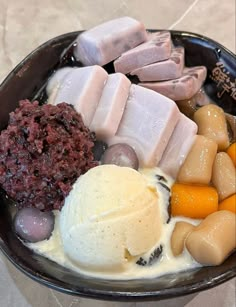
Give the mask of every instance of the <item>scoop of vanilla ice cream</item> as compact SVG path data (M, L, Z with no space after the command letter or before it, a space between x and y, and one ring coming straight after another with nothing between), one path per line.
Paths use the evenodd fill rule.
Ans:
M86 267L91 270L124 270L126 265L133 257L138 256L150 250L158 241L160 237L162 229L162 223L157 193L155 187L150 185L140 173L130 168L111 165L102 165L91 169L84 175L79 178L74 185L72 190L66 199L60 215L60 230L64 251L69 258L80 266Z

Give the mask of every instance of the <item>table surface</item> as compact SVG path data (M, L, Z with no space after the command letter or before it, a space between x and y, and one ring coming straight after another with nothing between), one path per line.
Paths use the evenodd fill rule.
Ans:
M171 29L184 30L199 33L216 40L235 53L235 0L220 1L215 0L111 0L33 0L0 0L0 83L14 66L36 47L49 39L63 33L90 28L102 22L116 17L131 16L143 22L147 28ZM33 281L17 270L6 259L0 252L0 306L11 307L49 307L89 307L93 306L100 307L156 307L160 306L173 307L185 306L190 307L204 306L225 307L235 307L235 279L209 290L176 299L146 303L126 303L98 301L69 296L49 289Z

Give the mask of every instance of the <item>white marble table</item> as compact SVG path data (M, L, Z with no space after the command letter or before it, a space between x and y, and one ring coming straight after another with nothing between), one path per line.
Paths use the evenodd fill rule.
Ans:
M115 17L127 15L134 17L144 22L147 28L176 29L190 31L203 34L220 42L235 53L235 0L218 1L214 0L104 0L0 0L0 80L1 82L11 69L31 51L40 44L53 37L67 32L89 28L104 21ZM156 307L160 306L173 307L185 306L190 307L211 307L235 307L235 279L213 289L200 293L176 299L158 302L142 303L125 303L96 301L68 296L46 288L31 280L13 267L0 252L0 306L9 307L89 307L93 306L100 307Z

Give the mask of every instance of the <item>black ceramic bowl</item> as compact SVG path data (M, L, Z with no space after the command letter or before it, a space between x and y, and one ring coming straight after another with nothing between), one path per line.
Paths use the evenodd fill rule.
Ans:
M9 201L2 190L0 196L0 248L9 260L20 270L33 279L47 286L65 293L87 297L101 299L126 301L157 300L179 296L207 289L220 284L236 276L236 253L232 254L222 265L214 267L207 267L163 276L155 279L124 281L111 281L85 277L69 270L41 256L34 253L22 244L13 231L11 215L9 208ZM45 98L44 89L46 80L56 68L66 65L76 65L72 57L71 48L67 48L80 32L74 32L57 37L47 42L35 50L18 65L8 76L0 87L0 101L1 105L0 120L0 129L6 127L10 112L16 108L19 100L27 98L31 99L38 98L41 102ZM184 46L186 53L186 66L205 65L209 71L204 87L208 95L228 113L236 115L236 91L235 87L236 69L236 56L219 44L207 38L192 33L172 31L172 37L174 44ZM107 65L107 69L111 71L111 65Z

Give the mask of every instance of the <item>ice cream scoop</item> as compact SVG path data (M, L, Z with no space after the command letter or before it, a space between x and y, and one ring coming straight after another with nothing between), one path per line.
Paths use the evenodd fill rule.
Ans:
M154 186L150 185L144 176L131 168L112 165L101 165L90 170L84 175L79 178L74 185L72 190L66 200L60 216L60 230L64 251L71 260L78 265L85 267L89 270L100 270L121 271L125 269L125 265L134 258L148 251L155 246L160 238L163 224L159 206L157 192Z

